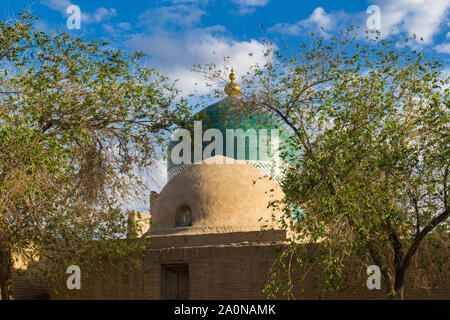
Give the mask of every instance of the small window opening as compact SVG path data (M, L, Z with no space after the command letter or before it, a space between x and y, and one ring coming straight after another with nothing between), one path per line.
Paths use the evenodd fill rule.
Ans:
M192 226L192 212L190 207L186 205L180 207L176 214L176 226L181 227L185 227Z

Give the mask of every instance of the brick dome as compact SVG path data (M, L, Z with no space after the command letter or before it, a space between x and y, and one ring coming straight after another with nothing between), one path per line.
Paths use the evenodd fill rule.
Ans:
M216 156L200 163L188 165L182 172L169 181L158 196L152 201L151 208L152 221L156 225L152 232L157 233L189 232L196 233L241 231L259 230L269 222L273 227L272 216L278 217L279 213L272 208L268 208L269 202L281 199L284 195L279 185L272 179L253 166L237 160L220 156ZM224 163L228 160L232 164L218 164L217 162ZM211 160L216 163L210 164Z

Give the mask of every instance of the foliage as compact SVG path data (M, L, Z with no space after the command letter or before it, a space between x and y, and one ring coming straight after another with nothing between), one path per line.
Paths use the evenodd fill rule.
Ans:
M123 201L137 192L143 192L139 177L135 175L136 170L149 165L155 160L160 143L174 126L184 122L189 111L175 86L154 69L144 67L138 62L139 54L131 55L109 47L107 43L72 37L63 32L49 34L33 29L33 17L25 11L14 21L0 21L0 248L6 252L11 251L14 256L26 256L26 261L38 257L63 271L71 264L78 264L83 271L95 269L100 259L123 261L119 257L130 257L143 248L143 242L137 239L124 241L103 241L123 238L127 231L127 217L121 208ZM5 299L9 274L7 269L0 278ZM2 266L11 264L7 254ZM124 261L134 263L134 259Z
M354 28L350 28L336 37L326 38L312 34L309 41L301 43L297 50L283 49L278 51L267 41L266 65L257 65L240 81L243 88L242 99L248 108L258 109L282 120L292 133L291 147L300 151L291 165L285 168L281 184L285 193L284 201L271 204L285 211L282 227L290 232L290 240L275 263L270 283L265 289L269 297L283 295L293 299L301 290L301 280L309 273L316 273L321 293L346 289L347 277L356 287L365 285L365 269L370 264L378 265L381 269L388 297L403 298L406 273L412 287L414 283L428 288L432 287L431 280L439 269L446 276L448 263L449 191L449 79L443 79L441 63L408 46L408 38L403 45L380 39L379 35L368 34L365 39L357 38ZM221 76L221 72L209 66L196 68L212 81ZM313 244L319 248L311 258L311 252L302 251L306 243ZM294 207L302 208L303 214L291 218ZM431 245L436 248L429 252L424 250ZM295 264L297 276L292 271Z

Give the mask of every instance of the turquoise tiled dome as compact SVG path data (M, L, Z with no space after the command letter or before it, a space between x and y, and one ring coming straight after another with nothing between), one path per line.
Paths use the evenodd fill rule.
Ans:
M270 139L272 130L278 129L279 145L281 150L288 140L289 134L285 127L276 120L260 112L247 110L240 100L236 97L230 96L214 104L207 107L195 115L192 120L193 121L202 121L202 129L203 133L208 129L217 129L223 134L223 154L219 154L227 157L227 151L226 139L227 129L241 129L245 132L251 129L255 130L257 138L257 148L256 152L249 152L249 143L247 138L246 141L245 156L240 155L237 149L237 142L235 137L234 149L231 153L234 159L241 160L246 162L258 168L267 174L274 176L273 165L270 160L264 159L260 159L260 144L265 142L267 150L271 156L271 143ZM184 164L176 165L171 161L170 153L172 149L179 141L171 141L169 145L168 168L168 175L169 179L175 176L182 171L185 166ZM260 139L260 129L266 129L267 135L267 140ZM192 128L187 128L190 132L193 140L193 122L192 122ZM203 151L211 142L203 142ZM192 148L191 152L192 158L192 163L194 162ZM220 155L213 153L211 156ZM262 148L261 152L266 150Z

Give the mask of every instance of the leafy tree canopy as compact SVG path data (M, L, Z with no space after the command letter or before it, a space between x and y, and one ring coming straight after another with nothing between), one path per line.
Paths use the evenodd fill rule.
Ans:
M140 181L134 169L145 167L154 161L161 143L174 126L184 123L189 111L174 84L154 69L142 66L138 61L140 54L131 55L109 47L107 43L72 37L63 32L49 34L33 29L33 17L25 11L15 21L0 21L0 259L0 283L3 298L11 298L11 252L31 258L38 254L42 260L51 259L52 264L64 269L71 264L78 264L82 270L94 267L99 258L111 257L116 254L128 256L143 246L137 240L119 241L100 241L124 237L127 230L127 216L120 210L123 199L136 191ZM94 247L92 239L99 240Z
M258 109L282 120L292 131L291 147L300 151L293 164L287 167L281 183L285 193L283 202L271 204L284 210L285 215L281 225L291 234L290 243L281 254L272 274L273 279L265 289L270 297L281 295L295 299L301 291L301 281L310 270L316 270L322 292L347 289L345 278L351 277L349 282L361 287L366 283L366 269L369 264L379 265L389 297L402 298L407 272L411 274L411 284L429 288L434 287L431 279L441 271L445 277L448 273L448 253L450 152L449 121L449 79L443 79L442 63L408 47L408 39L402 44L380 39L378 34L369 34L362 40L352 27L337 37L327 38L312 34L309 40L300 44L298 48L277 50L267 41L266 65L256 65L241 81L243 92L241 97L248 108ZM196 66L196 70L205 74L207 79L215 81L224 75L212 65ZM303 208L303 214L292 220L292 208ZM318 250L314 253L301 251L312 248L304 243L315 244ZM311 269L310 265L321 265Z

